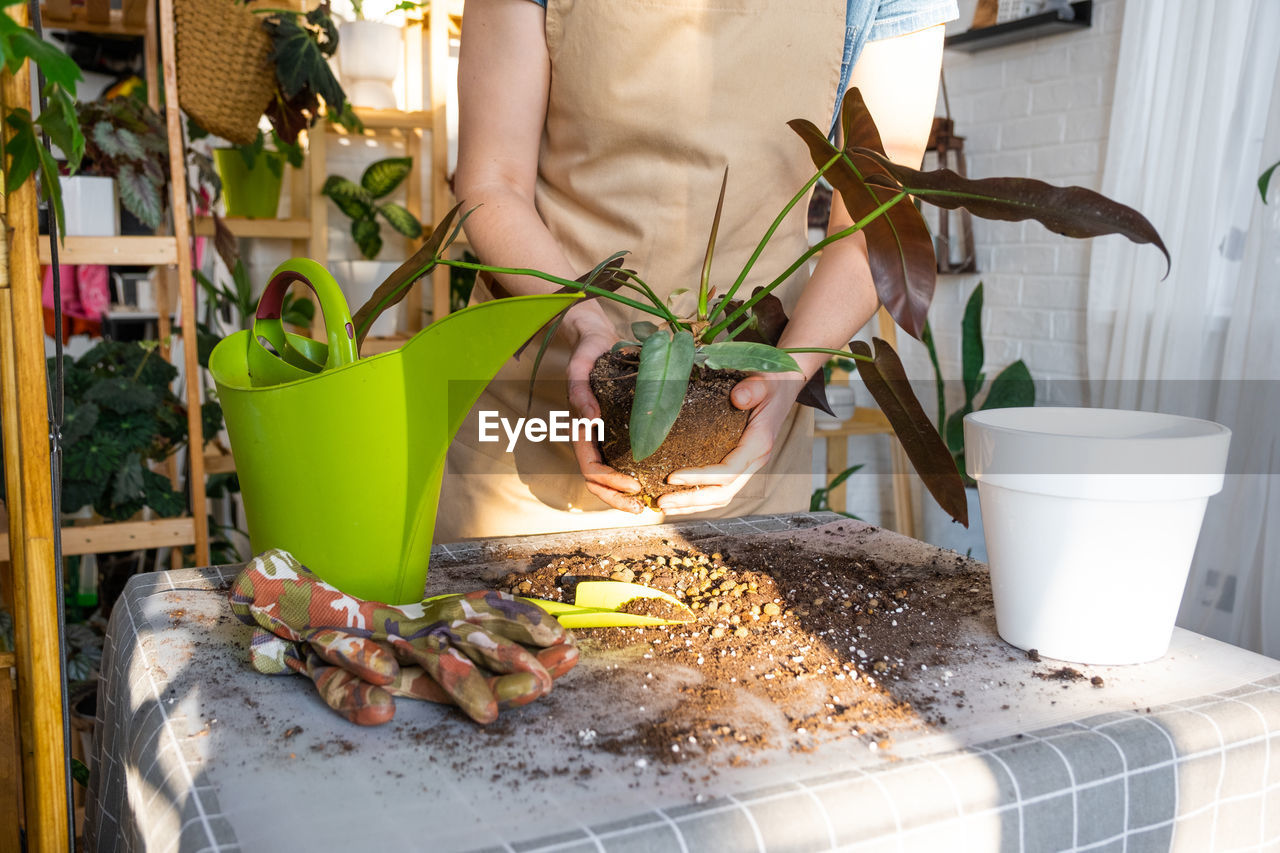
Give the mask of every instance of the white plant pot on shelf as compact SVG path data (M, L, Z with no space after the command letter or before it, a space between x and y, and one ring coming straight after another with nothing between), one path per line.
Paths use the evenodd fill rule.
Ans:
M1129 664L1155 660L1166 653L1208 499L1222 488L1231 431L1209 421L1155 413L1099 409L1037 407L989 410L970 414L964 420L967 472L978 482L998 631L1012 645L1053 658L1087 664Z
M333 265L339 276L339 284L347 300L350 311L354 314L372 295L378 286L399 266L399 262L387 262L363 260L339 262ZM374 323L369 332L367 337L390 337L398 332L402 302L384 312Z
M379 22L362 20L342 24L339 28L339 47L337 52L344 90L354 106L375 109L396 109L398 105L392 85L403 68L403 42L400 29L392 25Z
M66 236L118 236L120 232L116 186L114 178L78 175L59 178L66 221Z

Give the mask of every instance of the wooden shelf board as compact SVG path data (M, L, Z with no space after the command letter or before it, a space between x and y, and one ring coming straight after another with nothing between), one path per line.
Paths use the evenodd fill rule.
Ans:
M249 218L223 218L224 223L235 237L252 238L268 238L305 240L309 238L311 233L311 222L306 219L250 219ZM206 217L200 217L195 220L195 234L199 236L214 236L213 219Z
M235 462L233 457L230 453L222 452L215 452L205 454L205 459L206 475L235 472Z
M4 651L0 653L0 669L6 669L16 665L16 656L14 652Z
M146 22L132 23L125 22L123 10L111 9L109 18L106 22L90 21L87 17L86 8L82 6L72 7L70 19L62 19L51 17L48 11L44 11L41 17L44 28L49 29L135 37L146 37Z
M176 239L171 236L69 237L64 238L59 248L59 263L68 265L85 264L104 264L150 266L177 264L178 248ZM48 235L41 235L38 244L39 261L43 264L52 263Z
M1062 18L1056 10L1014 20L992 26L969 30L946 38L944 47L965 52L976 52L1009 44L1025 41L1060 32L1091 27L1092 0L1077 0L1070 5L1075 15L1070 19Z
M432 114L427 111L382 110L362 108L355 108L355 113L367 129L383 130L388 129L430 129L432 125Z
M879 409L867 408L860 408L855 410L854 415L837 426L830 428L815 428L815 438L827 438L856 435L870 435L892 433L892 428L886 417Z
M360 355L364 357L387 352L402 346L411 339L406 334L386 337L370 337L365 340L360 350Z
M64 555L122 551L150 548L179 546L193 544L195 540L195 529L193 519L189 517L88 525L67 526L61 527L62 549ZM0 535L0 560L9 560L9 535L7 531Z

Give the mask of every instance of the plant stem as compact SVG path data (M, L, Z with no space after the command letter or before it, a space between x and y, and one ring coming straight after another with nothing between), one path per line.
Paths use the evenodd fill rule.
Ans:
M814 255L827 246L860 231L868 224L880 216L898 202L907 197L906 191L901 191L890 199L883 203L862 219L848 228L824 238L799 257L791 266L769 284L760 289L724 320L703 332L702 339L704 343L712 341L731 324L788 278Z
M764 249L788 214L835 162L843 156L843 152L839 152L818 170L782 209L768 229L732 286L708 319L714 321L716 316L729 302L740 288Z
M680 324L679 318L665 305L647 283L642 280L638 275L629 270L620 270L626 277L634 281L657 308L661 310L668 323L675 325ZM633 285L628 285L635 289Z
M841 350L818 347L799 347L797 348L778 348L789 354L798 353L824 353L853 360L859 360L874 363L874 358L857 354L847 350Z
M448 266L498 274L530 276L576 290L612 300L660 318L665 322L668 318L660 311L651 306L594 286L566 279L534 269L497 267L458 260L439 258L438 263Z

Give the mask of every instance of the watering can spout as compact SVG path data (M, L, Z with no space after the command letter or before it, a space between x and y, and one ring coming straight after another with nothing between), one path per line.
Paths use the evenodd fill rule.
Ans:
M297 260L281 265L271 279L313 284L312 279L327 280L315 290L331 336L327 346L291 336L277 338L265 328L235 333L216 345L210 359L240 480L252 547L256 552L277 546L289 551L321 577L343 591L362 598L400 604L422 599L445 455L450 442L483 389L515 351L553 317L581 297L573 293L517 297L474 305L436 321L396 350L360 360L343 340L351 315L330 275L314 262ZM308 358L284 363L289 348Z

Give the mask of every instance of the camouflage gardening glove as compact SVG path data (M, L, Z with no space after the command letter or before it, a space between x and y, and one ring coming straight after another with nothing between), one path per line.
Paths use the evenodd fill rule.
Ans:
M397 606L356 599L323 582L288 553L274 548L254 558L235 580L230 595L233 612L245 623L257 626L249 644L253 668L266 673L300 672L311 677L325 702L349 720L362 725L384 724L394 716L394 695L454 704L479 723L493 722L501 709L528 704L551 690L553 680L576 665L578 653L572 637L542 609L497 591L479 591Z

